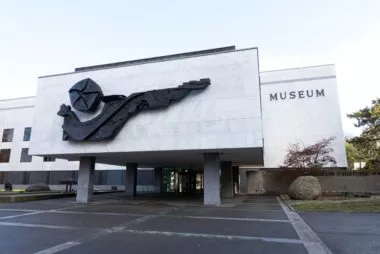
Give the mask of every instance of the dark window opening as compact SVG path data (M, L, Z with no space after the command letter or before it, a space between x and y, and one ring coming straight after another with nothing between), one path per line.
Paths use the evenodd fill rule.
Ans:
M13 138L14 129L12 128L8 129L4 129L3 131L2 142L12 142Z
M24 134L23 141L30 141L31 133L31 127L25 127L24 130Z
M44 162L54 162L55 160L55 158L50 156L44 156L43 159Z
M0 163L8 163L10 159L10 157L11 149L1 149L0 152Z
M32 156L28 154L29 150L28 148L22 148L21 156L20 158L20 162L31 162L32 160Z

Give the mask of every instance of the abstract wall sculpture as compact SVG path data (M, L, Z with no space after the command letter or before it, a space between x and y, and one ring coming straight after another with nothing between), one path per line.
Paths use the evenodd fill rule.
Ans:
M70 100L73 108L79 111L89 113L94 113L98 108L101 102L105 102L103 108L100 114L90 120L83 122L80 121L75 112L72 111L70 106L62 104L57 114L64 118L63 129L63 140L77 141L92 140L90 141L109 140L116 136L124 125L130 118L142 111L163 108L167 108L171 103L179 101L189 94L192 90L202 90L206 88L211 84L210 79L201 79L198 81L192 81L186 82L176 88L172 88L134 93L127 97L123 95L116 95L104 96L99 85L92 80L88 78L78 82L69 90Z

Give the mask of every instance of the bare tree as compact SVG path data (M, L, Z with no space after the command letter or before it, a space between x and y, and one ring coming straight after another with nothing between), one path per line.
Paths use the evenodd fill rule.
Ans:
M335 138L331 137L326 139L323 139L312 145L308 146L302 146L298 143L291 145L288 149L287 154L285 158L284 165L280 167L293 168L320 168L324 166L335 166L336 162L335 158L330 155L334 150L334 149L330 147L331 143Z

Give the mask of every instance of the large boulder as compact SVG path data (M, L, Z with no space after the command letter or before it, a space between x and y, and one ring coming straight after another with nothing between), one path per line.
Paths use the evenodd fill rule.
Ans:
M50 191L50 189L48 185L44 183L38 183L36 184L32 184L28 186L25 190L27 192L33 192L46 191Z
M292 182L289 188L288 192L289 196L293 199L302 200L313 200L321 196L321 186L318 179L316 177L310 176L300 176Z

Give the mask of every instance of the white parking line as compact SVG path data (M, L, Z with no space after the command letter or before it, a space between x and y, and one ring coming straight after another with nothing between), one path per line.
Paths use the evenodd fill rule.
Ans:
M7 216L1 217L0 216L0 220L10 219L15 218L27 216L39 214L48 213L48 212L61 211L69 209L77 208L86 206L84 205L77 205L75 206L65 207L63 208L47 210L37 210L33 212L20 214Z
M217 239L240 240L257 240L266 242L285 243L298 244L302 244L303 242L299 239L277 238L260 237L250 236L228 235L209 234L193 233L175 232L159 231L155 231L133 230L129 230L128 229L121 231L123 232L136 234L149 235L175 236L186 237L195 237L202 238Z
M66 207L54 209L45 210L48 212L51 211L62 211L72 209L78 208L87 207L87 205L85 205L81 204L83 205L78 205Z
M258 209L254 208L254 210L251 206L251 208L229 208L211 207L200 207L201 209L208 210L213 211L211 210L220 211L249 211L250 213L259 212L278 212L282 214L283 212L283 211L280 206L279 209ZM199 208L197 209L185 207L186 209L186 211L199 211Z
M203 216L192 216L168 215L163 216L165 217L182 218L199 219L203 219L220 220L224 220L243 221L251 221L266 222L285 223L290 223L290 221L289 220L273 219L252 218L231 217L221 217Z
M317 235L305 222L296 212L291 211L287 205L277 196L277 199L293 226L298 235L302 241L309 254L332 254L331 250L327 247Z
M35 224L23 223L5 222L0 222L0 226L7 226L22 227L39 228L56 229L77 229L76 227L66 226L51 225L41 224Z
M0 208L0 211L8 211L23 212L34 212L43 211L45 210L30 209L14 209L4 208Z
M237 204L240 205L257 205L272 206L279 206L279 204L278 203L270 202L244 202L242 203Z
M101 230L101 231L76 240L67 242L57 245L50 247L52 248L45 249L35 253L33 254L52 254L57 253L63 250L88 242L113 233L121 232L127 228L131 226L139 224L160 216L164 215L174 209L175 208L171 208L157 214L153 214L144 216L117 226Z
M200 219L221 220L244 221L254 221L263 222L286 223L290 223L290 220L276 219L251 218L239 217L229 217L207 216L199 216L177 215L162 215L163 217L180 218ZM55 210L29 210L13 209L9 209L9 211L24 211L41 212L48 213L67 214L71 214L76 215L74 214L85 215L93 215L118 216L142 216L142 214L130 213L121 213L99 212L85 212L77 211ZM14 218L12 216L8 216L6 217L2 217L6 219L9 218ZM31 214L26 214L28 215L37 214L35 213L29 213ZM152 215L150 214L146 214L146 216Z
M97 215L101 215L118 216L142 216L142 214L126 213L118 213L100 212L87 212L73 211L69 211L56 210L52 211L48 211L51 213L68 214L80 214ZM148 213L147 215L149 215Z
M69 248L82 244L80 243L82 242L70 241L52 247L35 253L36 254L51 254L56 253Z
M1 217L0 216L0 220L9 219L21 217L28 216L32 215L45 213L47 211L36 211L38 212L33 212L20 214L7 216Z

